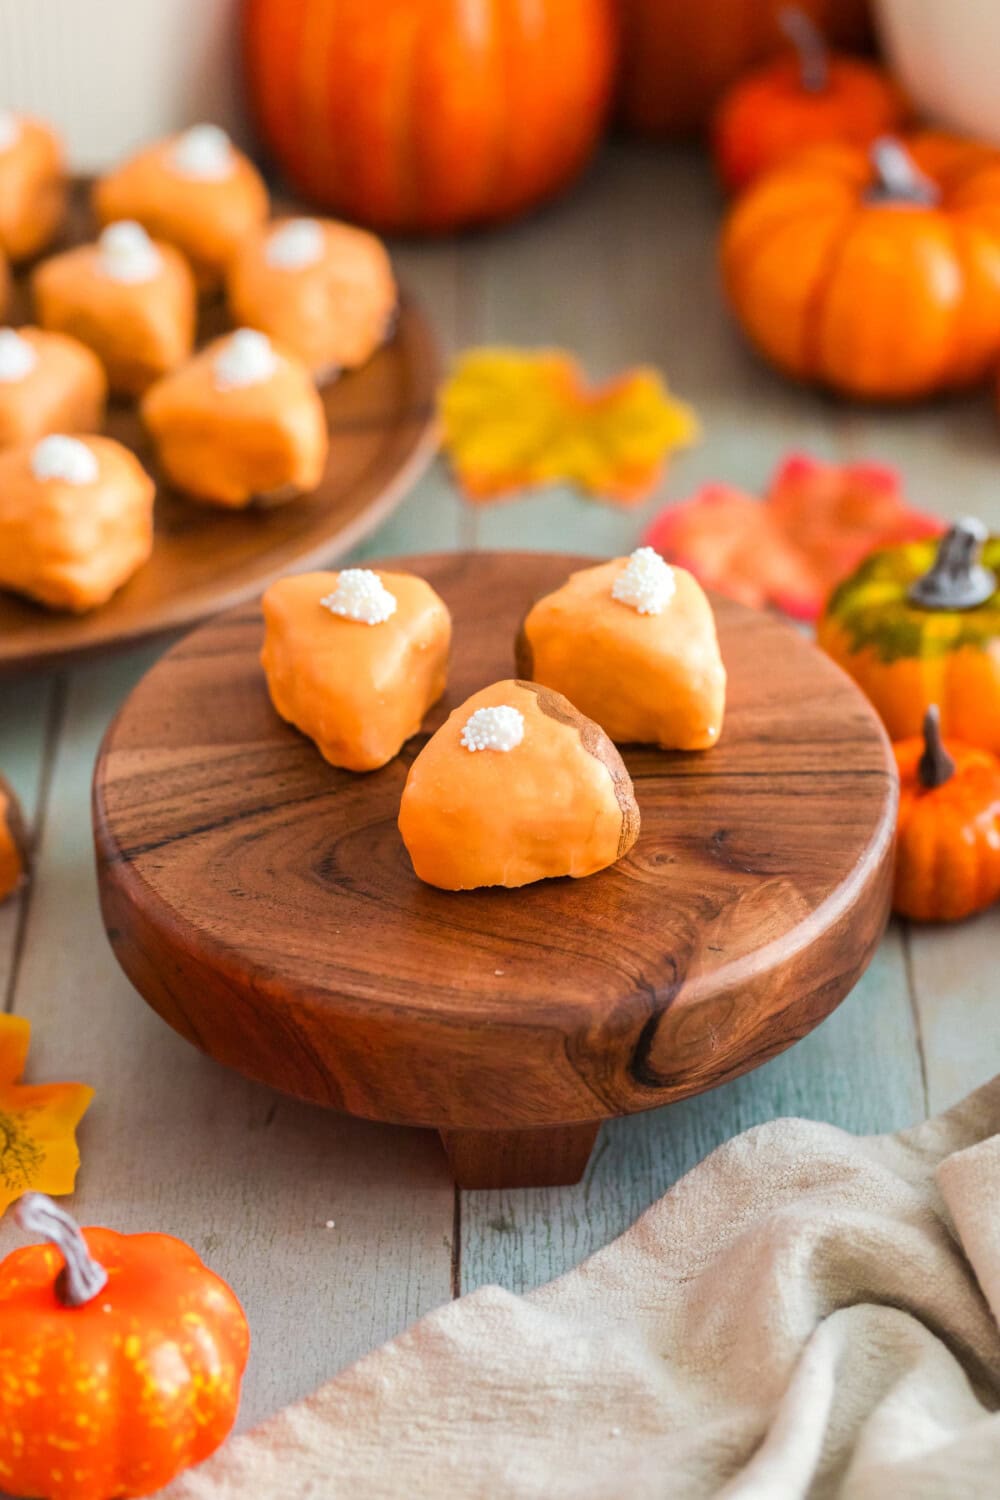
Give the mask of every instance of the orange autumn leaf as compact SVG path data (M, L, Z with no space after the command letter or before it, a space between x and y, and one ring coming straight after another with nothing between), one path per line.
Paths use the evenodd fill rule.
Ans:
M658 481L670 453L698 437L698 425L692 409L671 396L657 370L635 367L603 386L589 388L573 357L558 350L528 352L511 348L480 348L465 353L441 390L439 402L444 448L467 499L487 502L530 487L566 482L589 494L626 507L640 502Z
M55 1196L72 1192L80 1160L74 1132L93 1097L93 1090L85 1085L70 1083L26 1085L19 1082L27 1060L31 1023L19 1017L0 1014L0 1217L10 1203L27 1191L34 1190Z

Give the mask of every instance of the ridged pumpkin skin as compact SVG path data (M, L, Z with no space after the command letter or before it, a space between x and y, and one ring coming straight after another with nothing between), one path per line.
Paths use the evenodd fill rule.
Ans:
M827 82L815 91L804 86L801 63L794 57L781 58L737 82L721 101L712 126L713 149L721 182L731 192L739 190L761 174L807 146L836 141L864 147L880 135L899 129L906 117L906 106L898 86L875 64L847 56L830 56L827 61Z
M620 113L625 123L638 133L657 136L693 133L706 123L725 89L761 61L781 51L786 44L777 19L788 0L617 0L622 29L622 58L620 88ZM800 5L831 43L851 48L864 44L869 35L867 0L800 0Z
M28 862L26 830L17 797L9 783L0 774L0 904L18 889L26 875Z
M55 1293L64 1258L52 1244L34 1245L13 1251L0 1266L0 1349L3 1353L0 1387L0 1483L13 1494L57 1500L98 1500L155 1493L186 1467L202 1461L222 1443L234 1423L249 1344L247 1323L235 1295L186 1245L167 1235L126 1235L94 1227L82 1231L91 1254L109 1273L106 1288L83 1306L66 1308Z
M949 740L945 746L955 765L950 778L939 786L925 787L917 770L926 748L922 737L907 740L894 746L900 781L900 796L893 908L901 915L920 921L957 921L986 908L1000 898L1000 762L988 752Z
M384 230L442 232L517 215L566 186L589 159L603 124L613 83L615 29L610 0L483 0L471 7L462 0L244 0L244 52L249 95L260 133L295 189L311 202Z
M932 568L938 545L935 541L922 541L873 553L832 595L817 628L818 643L855 680L877 709L893 741L919 736L926 711L933 703L939 706L943 734L1000 754L1000 591L976 609L951 611L919 609L906 601L909 588ZM982 562L996 573L1000 568L1000 537L991 537L982 548Z
M865 399L909 399L983 379L1000 355L1000 152L928 132L905 142L914 166L929 179L940 195L934 206L870 200L878 180L870 151L841 144L806 149L753 183L732 209L722 235L722 269L727 297L747 336L766 357L789 375Z

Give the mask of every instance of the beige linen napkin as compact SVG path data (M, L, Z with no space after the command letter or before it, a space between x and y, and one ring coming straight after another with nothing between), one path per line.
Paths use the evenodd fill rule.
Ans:
M714 1152L607 1248L564 1277L523 1299L491 1287L444 1307L180 1480L165 1493L173 1500L340 1500L468 1500L693 1500L712 1495L732 1500L943 1500L1000 1496L1000 1138L1000 1078L942 1117L897 1136L857 1138L824 1124L786 1119L755 1128Z

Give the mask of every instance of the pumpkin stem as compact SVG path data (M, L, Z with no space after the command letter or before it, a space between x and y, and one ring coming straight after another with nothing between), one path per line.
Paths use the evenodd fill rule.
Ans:
M937 705L930 705L926 712L923 725L924 751L918 763L917 772L921 786L927 789L934 789L946 783L954 775L956 768L955 761L945 748L941 734L939 709Z
M44 1194L30 1191L19 1200L15 1209L15 1216L20 1227L30 1234L40 1235L57 1247L64 1257L65 1264L55 1283L56 1295L63 1305L70 1308L83 1306L97 1296L107 1284L108 1274L105 1268L92 1258L81 1230L74 1219Z
M829 64L827 48L823 35L808 14L797 6L785 6L780 12L778 18L779 26L794 47L798 55L802 89L809 93L819 93L827 90L829 79Z
M919 170L910 154L901 142L892 137L886 136L876 139L871 148L871 160L874 171L874 181L866 196L868 202L902 206L934 206L939 200L939 190L934 182Z
M935 560L931 568L910 587L907 597L910 603L924 609L937 610L962 610L976 607L992 597L998 586L997 576L979 561L980 550L988 535L982 521L966 516L952 525L941 539Z

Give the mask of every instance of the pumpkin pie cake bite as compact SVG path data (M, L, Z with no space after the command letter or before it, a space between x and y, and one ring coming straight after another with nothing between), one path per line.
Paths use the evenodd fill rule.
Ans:
M82 437L50 434L35 444L0 452L0 587L20 593L54 609L84 612L106 602L148 558L152 547L154 484L132 452L104 435Z
M265 638L261 659L271 700L278 715L314 740L321 754L332 765L356 772L374 771L388 763L420 728L426 713L445 691L452 622L446 605L426 581L410 574L350 567L339 572L312 572L278 580L263 595Z
M33 289L39 321L45 329L69 334L89 346L103 362L112 391L123 396L136 396L191 355L195 335L196 295L192 274L183 256L169 244L153 242L141 225L132 221L119 221L105 228L96 243L79 246L42 262L33 275Z
M96 183L93 208L100 223L107 224L122 219L139 221L153 238L171 243L187 257L201 289L212 289L221 284L227 265L247 235L256 230L268 216L268 196L262 178L248 158L236 149L225 132L217 125L201 124L145 148Z
M324 472L329 442L325 411L307 367L294 355L273 345L266 335L256 330L241 329L208 345L191 360L153 386L142 400L142 416L153 440L163 474L171 485L195 500L225 508L244 508L252 502L276 505L316 488Z
M667 564L652 548L643 547L624 557L573 573L564 585L536 602L522 624L516 647L518 672L563 694L618 743L649 743L671 750L704 750L715 744L721 732L725 705L726 679L712 609L702 588L687 570Z
M0 449L27 444L53 431L88 432L101 429L108 385L101 362L91 350L74 338L32 327L0 328Z
M376 236L340 222L311 218L289 218L272 223L250 235L231 263L227 279L229 303L234 321L260 329L297 354L310 368L318 384L366 362L385 340L392 327L397 305L397 290L388 253Z
M66 201L66 176L61 143L57 135L42 121L0 110L0 249L14 262L36 255L49 244L59 227L64 214Z
M456 709L428 742L410 768L400 805L399 828L417 876L428 884L455 891L492 886L517 887L553 876L585 877L614 864L634 845L639 833L639 812L630 777L618 752L606 734L559 693L530 681L506 680L481 690Z

